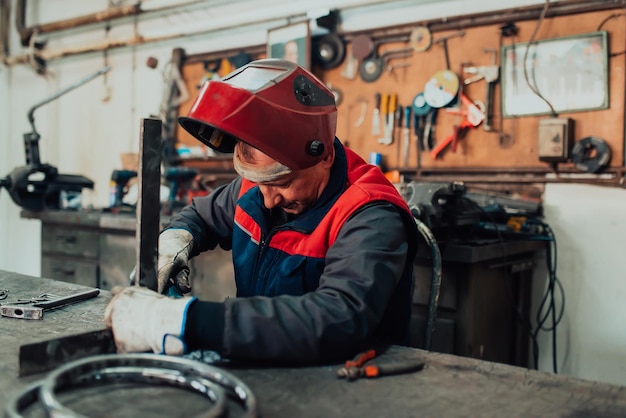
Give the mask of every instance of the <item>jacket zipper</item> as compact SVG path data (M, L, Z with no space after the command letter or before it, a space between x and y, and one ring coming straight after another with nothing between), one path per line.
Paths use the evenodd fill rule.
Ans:
M268 233L267 237L263 237L262 233L261 238L259 245L259 250L257 253L257 261L255 267L255 272L258 276L260 264L260 260L262 260L262 255L266 248L268 243L271 239L274 234L281 231L289 230L293 230L297 231L297 228L279 226L274 228ZM268 279L267 274L264 273L264 277L257 277L262 280L261 294L264 295L267 287Z

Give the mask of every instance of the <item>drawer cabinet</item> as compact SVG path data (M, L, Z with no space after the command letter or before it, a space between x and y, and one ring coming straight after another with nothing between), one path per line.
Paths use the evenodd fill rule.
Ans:
M42 223L42 247L41 268L42 276L68 282L94 287L99 287L98 260L99 250L97 229L89 228L78 228L67 225Z
M43 254L42 257L41 273L42 277L52 278L63 281L93 287L97 287L98 277L98 265L96 260L83 260L70 257Z
M55 254L84 257L94 259L98 257L98 249L99 245L98 240L98 231L94 229L85 229L73 227L70 225L50 225L44 224L42 227L42 252L46 254Z
M99 263L100 273L100 286L102 289L109 290L116 286L128 286L130 282L129 276L136 263L136 251L135 247L136 239L134 231L121 231L103 230L99 237L100 251Z

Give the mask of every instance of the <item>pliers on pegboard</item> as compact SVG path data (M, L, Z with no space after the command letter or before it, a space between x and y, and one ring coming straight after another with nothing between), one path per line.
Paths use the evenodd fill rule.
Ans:
M406 360L399 362L384 364L365 364L369 361L375 358L377 354L376 350L370 349L359 354L352 360L346 361L343 367L337 371L337 378L345 378L351 381L360 378L375 378L385 376L403 374L415 372L422 370L425 364L423 360Z

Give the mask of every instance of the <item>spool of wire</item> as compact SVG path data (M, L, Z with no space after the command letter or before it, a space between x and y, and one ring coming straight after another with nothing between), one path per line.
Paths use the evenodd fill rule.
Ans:
M597 137L589 136L591 137L585 137L575 144L571 152L571 160L579 170L591 173L596 173L602 171L609 163L611 155L610 148L606 141Z

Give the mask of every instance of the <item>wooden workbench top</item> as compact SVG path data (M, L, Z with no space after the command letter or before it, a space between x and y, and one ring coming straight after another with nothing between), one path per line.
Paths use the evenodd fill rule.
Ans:
M626 387L539 372L511 366L444 354L432 353L405 347L393 347L375 362L382 363L411 358L423 359L427 366L421 371L413 374L350 382L336 378L337 365L296 368L256 367L229 367L229 371L249 386L256 397L262 417L402 417L513 416L626 417ZM102 292L97 298L46 313L40 322L0 317L0 405L3 410L11 398L30 383L43 378L45 374L21 378L17 376L18 350L20 344L102 327L102 314L110 294ZM194 394L171 388L152 387L142 390L105 390L95 387L85 395L70 397L66 404L86 416L142 417L146 416L193 417L209 406L208 401ZM81 286L8 272L0 270L0 288L10 290L8 300L37 296L42 293L53 293L62 296L86 289ZM27 416L42 416L41 408L36 406L27 411Z

